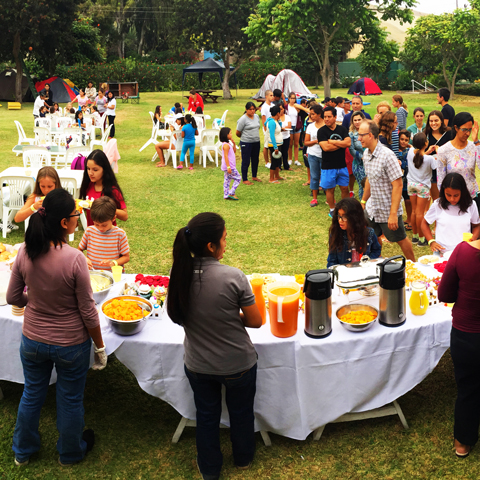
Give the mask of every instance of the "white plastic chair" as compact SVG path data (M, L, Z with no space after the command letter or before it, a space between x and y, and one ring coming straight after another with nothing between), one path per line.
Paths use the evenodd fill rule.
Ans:
M152 120L153 126L152 124L151 136L147 141L139 150L139 152L143 151L145 148L151 144L155 145L157 142L156 137L157 139L157 135L159 124L154 122L153 121L153 112L148 112L151 114Z
M165 164L167 164L170 156L172 159L173 168L177 168L177 161L176 156L178 152L180 158L182 148L183 144L183 139L180 135L180 130L175 132L179 138L177 141L172 133L168 150L165 153ZM173 146L176 148L172 149L172 147Z
M58 122L60 126L62 129L70 127L72 123L71 118L67 117L59 117L58 120Z
M212 127L213 128L220 130L221 128L225 126L226 117L228 112L228 110L225 110L220 120L217 118L213 120Z
M77 181L75 177L66 177L62 175L62 177L60 181L62 188L66 190L71 194L73 198L78 198L78 186ZM74 240L74 234L72 233L73 234L69 234L69 242L73 242ZM79 228L77 227L76 231Z
M215 152L215 163L218 168L218 155L217 142L219 133L219 129L204 129L201 133L201 142L199 159L199 163L202 163L202 158L204 168L206 168L206 158L208 157L211 162L214 161L210 152Z
M51 135L49 129L48 129L44 127L34 127L35 139L35 144L38 145L46 145L50 143L51 141Z
M17 128L18 136L18 145L26 144L30 145L34 145L35 143L35 138L27 138L23 128L19 121L14 120L14 122ZM20 155L20 151L19 153L18 151L17 156Z
M38 170L45 166L51 166L51 156L50 151L45 148L38 147L34 146L35 147L23 147L23 162L24 168L28 168L34 170Z
M24 195L33 192L35 183L35 181L32 177L18 176L6 176L4 177L0 177L0 185L6 184L9 191L9 196L8 205L4 202L3 193L3 188L0 188L0 193L3 215L2 213L3 228L2 233L4 238L6 238L8 224L13 218L13 213L24 207Z
M82 133L83 135L87 132L85 131L84 131L78 127L67 127L69 128L64 128L62 137L63 136L66 141L70 136L72 137L72 141L70 142L69 146L82 146Z
M95 144L101 146L103 150L106 146L112 125L109 125L105 130L101 140L95 140L95 139L90 142L90 148L93 152Z
M51 122L50 118L44 117L42 118L40 117L35 119L35 127L43 127L49 129L51 128Z

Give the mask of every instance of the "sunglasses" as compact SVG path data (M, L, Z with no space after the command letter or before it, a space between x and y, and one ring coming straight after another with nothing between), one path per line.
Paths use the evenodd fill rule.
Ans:
M472 128L459 128L457 127L459 131L466 133L468 132L469 134L472 130Z

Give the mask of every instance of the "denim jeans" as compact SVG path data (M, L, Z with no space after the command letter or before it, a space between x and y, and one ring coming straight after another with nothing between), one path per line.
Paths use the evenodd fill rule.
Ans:
M197 459L200 471L207 475L220 475L223 459L220 447L219 427L222 407L222 385L226 386L226 402L230 419L230 434L235 466L246 466L253 460L255 449L254 422L254 398L256 390L256 383L257 365L255 364L251 369L235 374L225 376L201 374L190 371L185 365L185 371L193 391L196 408L196 433Z
M321 174L322 157L318 157L311 154L309 154L308 159L310 170L310 174L311 178L310 183L310 190L319 190L319 186Z
M24 391L19 405L16 424L13 439L13 449L17 460L23 462L40 449L40 438L38 430L41 409L46 397L52 370L54 365L57 372L56 394L57 414L57 428L59 432L57 447L62 463L73 463L82 460L86 452L86 442L81 438L84 427L84 416L83 397L87 373L89 368L92 343L90 339L78 345L64 347L46 344L31 340L22 335L20 353L25 379Z

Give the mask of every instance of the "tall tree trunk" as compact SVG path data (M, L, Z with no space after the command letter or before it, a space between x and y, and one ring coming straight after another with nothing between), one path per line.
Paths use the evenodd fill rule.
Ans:
M16 66L15 94L15 102L22 102L22 89L23 69L22 60L20 54L21 41L20 32L17 31L14 36L13 49L13 55L15 60Z
M323 79L324 95L326 97L331 97L331 86L330 88L332 74L331 69L329 58L329 43L325 42L323 54L323 67L321 71L322 79Z
M229 86L229 82L231 74L230 69L230 62L229 47L227 44L227 46L224 63L225 69L224 75L222 83L223 97L223 99L232 99L232 97Z
M138 55L142 55L144 41L145 37L146 25L146 21L144 20L142 25L139 43L138 45L138 49L137 51Z

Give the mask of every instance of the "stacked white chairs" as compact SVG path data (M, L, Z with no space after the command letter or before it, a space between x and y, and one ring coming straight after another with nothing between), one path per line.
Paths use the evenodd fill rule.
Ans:
M73 198L78 198L78 192L79 188L75 177L66 177L62 175L62 177L60 180L62 188L66 190L71 194ZM69 234L69 242L73 242L74 238L74 234L72 233L73 234ZM79 228L77 227L76 231ZM84 213L81 214L84 215Z
M201 142L199 158L199 163L203 163L203 167L206 168L206 161L207 157L212 162L214 162L211 152L215 152L215 163L218 168L218 153L219 155L217 144L219 143L218 141L219 129L204 129L201 133Z
M3 238L6 238L7 234L8 223L13 219L13 213L24 207L24 195L27 195L33 192L35 181L32 177L18 176L5 176L0 178L0 185L6 184L6 187L0 189L0 194L2 209L3 231L2 229ZM8 192L8 200L5 192L5 188ZM24 228L27 229L27 223Z
M37 170L45 166L51 166L51 156L50 152L47 148L43 147L33 146L24 146L23 149L23 160L24 168L28 169Z

